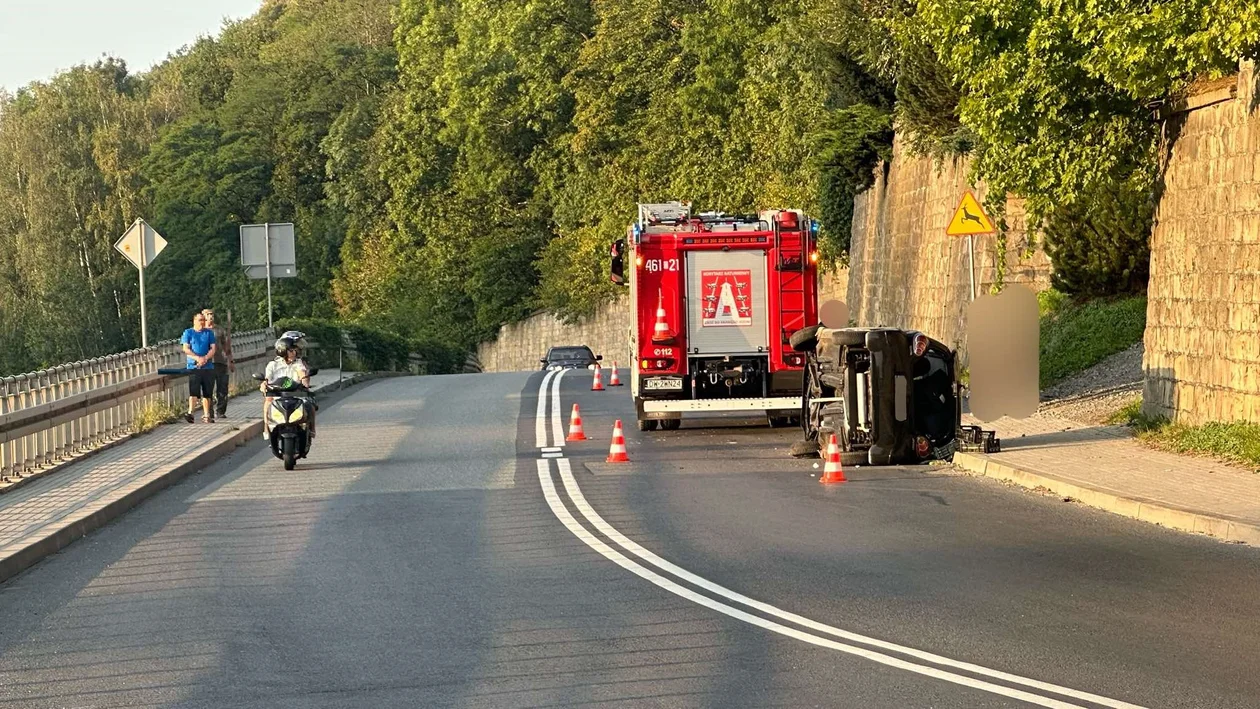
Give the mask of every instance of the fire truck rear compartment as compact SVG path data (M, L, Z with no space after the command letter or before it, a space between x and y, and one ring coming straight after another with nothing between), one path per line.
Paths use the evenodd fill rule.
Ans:
M758 250L739 251L699 251L689 253L686 258L687 316L687 340L689 352L693 355L727 356L764 355L756 358L764 362L769 352L768 329L769 315L768 311L765 252Z
M691 399L719 399L763 397L768 395L767 356L747 357L729 357L690 358Z

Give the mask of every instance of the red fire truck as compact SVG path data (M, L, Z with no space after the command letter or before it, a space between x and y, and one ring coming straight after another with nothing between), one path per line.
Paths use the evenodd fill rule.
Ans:
M722 412L764 413L772 426L790 425L800 414L804 356L792 350L788 340L794 331L818 322L816 224L799 210L772 210L750 215L692 212L689 202L639 205L637 221L628 228L627 237L612 245L612 281L630 286L632 315L631 350L631 386L640 430L678 429L683 415Z

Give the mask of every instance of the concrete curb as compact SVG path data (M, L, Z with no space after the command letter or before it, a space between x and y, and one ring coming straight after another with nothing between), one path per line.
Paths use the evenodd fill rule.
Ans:
M1225 516L1213 515L1175 507L1165 503L1134 496L1125 496L1100 488L1088 487L1061 479L1047 473L1013 467L981 454L959 452L954 454L953 463L956 467L967 472L1013 483L1031 489L1044 489L1056 494L1108 512L1182 531L1209 535L1225 541L1260 546L1260 526Z
M47 557L121 516L150 497L211 465L261 434L263 421L258 420L245 423L204 447L150 473L142 484L121 497L92 512L83 512L63 518L59 528L48 532L42 537L19 547L15 545L0 551L0 583L4 582ZM356 384L390 375L386 374L354 374L339 382L316 388L314 393L324 393L345 389Z

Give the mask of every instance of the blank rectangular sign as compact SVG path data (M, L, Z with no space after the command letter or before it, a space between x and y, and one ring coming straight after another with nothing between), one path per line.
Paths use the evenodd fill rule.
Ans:
M270 262L273 268L277 266L296 267L296 254L294 228L293 223L266 224L242 225L240 229L241 255L242 265L246 267L262 267L263 278L266 273L265 269L268 259L266 238L270 236Z

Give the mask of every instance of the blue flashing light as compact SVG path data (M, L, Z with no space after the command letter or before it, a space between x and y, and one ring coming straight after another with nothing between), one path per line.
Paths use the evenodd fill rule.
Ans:
M811 233L816 235L819 232L820 226L819 222L816 220L811 220L810 229Z

